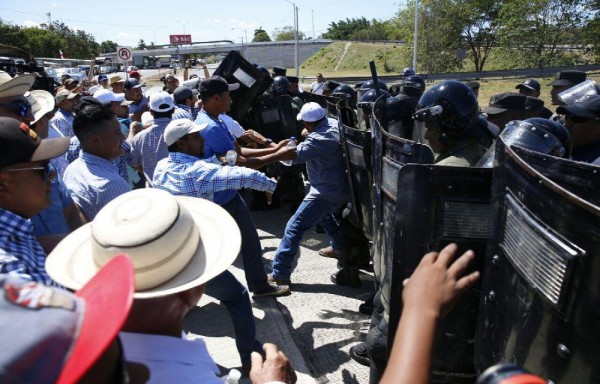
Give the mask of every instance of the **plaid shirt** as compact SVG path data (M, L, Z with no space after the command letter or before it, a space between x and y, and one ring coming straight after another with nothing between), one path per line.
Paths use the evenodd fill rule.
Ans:
M128 183L120 176L116 167L111 161L91 154L81 150L80 157L68 166L64 178L64 182L76 204L80 207L82 211L88 220L92 221L96 215L106 204L122 194L129 192L131 188Z
M219 160L214 156L207 159L200 159L180 152L170 152L167 158L160 161L157 166L154 175L153 183L156 188L161 188L175 195L182 195L207 199L212 201L214 192L229 190L238 190L244 188L248 188L260 191L274 192L277 183L260 172L249 168L234 166L222 166Z
M192 111L191 108L186 105L181 104L177 104L175 107L172 117L173 120L185 118L193 121L195 120L192 115Z
M117 158L112 160L113 164L117 167L119 173L124 180L129 183L129 178L128 174L127 165L131 163L131 155L132 149L130 144L123 140L121 143L121 150L123 151L123 155ZM69 164L76 160L80 156L81 146L79 139L74 135L70 140L69 148L65 155L66 160Z
M173 120L170 118L156 118L152 126L136 134L133 140L132 147L132 162L133 166L141 165L146 176L147 180L152 180L156 164L161 160L168 156L168 149L163 137L165 128Z
M74 117L73 114L69 112L59 108L51 120L48 125L52 127L64 137L74 137L73 127L72 129Z
M33 235L33 227L31 221L4 209L0 208L0 273L7 274L19 277L48 285L60 286L49 277L45 270L45 265L46 255L38 242Z

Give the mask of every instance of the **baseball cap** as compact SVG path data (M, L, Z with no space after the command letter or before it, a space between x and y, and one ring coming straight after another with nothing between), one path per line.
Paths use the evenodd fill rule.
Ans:
M31 74L24 75L15 77L11 77L8 73L4 71L0 71L0 99L5 98L19 96L23 96L32 86L35 80L35 76Z
M526 96L524 95L512 92L503 93L491 96L489 106L482 111L488 114L496 114L504 112L508 110L526 110Z
M193 93L192 89L186 86L179 86L174 90L173 95L174 101L177 102L193 97Z
M65 153L69 146L70 139L66 137L51 139L42 139L24 123L14 119L5 117L0 117L0 169L15 164L29 162L49 160Z
M131 77L138 78L140 77L140 73L138 71L134 70L133 70L129 72L129 76Z
M49 92L42 90L35 90L30 92L26 96L32 107L32 112L34 119L30 124L35 124L41 117L50 112L54 109L55 105L55 101L53 96Z
M191 289L207 282L227 269L237 257L241 242L241 235L233 218L220 206L208 200L185 196L175 196L166 191L158 189L139 189L118 196L102 208L93 221L72 232L56 246L47 258L45 267L49 275L57 282L71 289L77 289L83 285L105 264L117 253L127 250L135 270L135 298L141 299L165 296Z
M108 76L105 74L102 74L98 75L98 82L108 80Z
M110 85L117 84L115 83L125 82L125 80L119 75L117 75L110 78Z
M295 84L299 83L299 77L293 76L286 76L286 77L290 83L291 84Z
M559 114L572 115L585 118L600 119L600 95L585 95L580 98L572 104L558 107L556 111Z
M5 347L0 352L0 382L57 383L77 383L102 355L117 336L127 317L132 304L134 281L132 263L126 255L117 255L76 293L7 275L0 275L0 330Z
M565 71L561 71L556 73L555 80L549 85L554 86L558 86L575 85L585 81L587 76L585 72L580 71L576 70L567 70Z
M79 95L68 90L64 89L63 89L56 94L55 98L56 104L58 104L66 99L69 100L73 99L79 96Z
M526 110L540 110L545 107L544 106L544 101L538 98L530 96L526 96Z
M533 79L528 79L522 83L517 85L515 88L518 89L526 88L532 90L538 91L539 93L541 88L539 82Z
M71 78L69 78L64 81L64 85L79 84L79 81L75 79Z
M477 81L469 81L465 83L471 90L476 90L480 88L480 83Z
M115 93L107 89L103 89L96 91L93 95L93 97L97 99L103 104L108 104L112 102L116 102L117 101Z
M206 123L198 125L186 118L179 119L173 120L166 126L164 133L164 140L168 147L169 146L175 143L179 139L183 137L188 134L199 132L209 124Z
M274 66L272 70L274 77L277 76L286 76L286 72L287 72L286 68L285 68Z
M297 116L297 121L313 122L317 121L325 117L325 112L323 108L319 104L315 102L309 102L304 104Z
M143 86L138 80L134 79L130 79L126 81L125 80L124 88L127 89L140 88Z
M239 83L228 84L226 80L219 76L213 76L204 80L200 84L200 92L203 97L207 97L227 91L233 91L238 89L240 85Z
M174 99L170 94L165 91L161 91L151 94L149 100L149 106L152 111L159 112L165 112L169 111L174 108Z

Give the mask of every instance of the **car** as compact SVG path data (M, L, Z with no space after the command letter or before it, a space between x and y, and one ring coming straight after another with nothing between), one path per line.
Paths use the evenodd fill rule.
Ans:
M44 67L44 70L47 76L53 78L56 82L60 83L61 82L61 78L60 77L57 73L55 69L51 67Z
M58 68L57 70L56 68L56 73L59 78L63 75L65 74L69 75L72 79L79 81L80 83L88 80L86 73L79 68Z
M100 69L100 73L103 74L107 74L111 73L110 70L111 67L107 66L101 66Z

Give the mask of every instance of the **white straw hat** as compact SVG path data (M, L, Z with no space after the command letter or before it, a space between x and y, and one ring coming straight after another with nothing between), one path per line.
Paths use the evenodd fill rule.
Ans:
M71 289L79 289L105 264L118 253L127 253L132 261L135 273L136 298L148 298L165 296L190 289L207 282L227 269L236 258L239 252L241 241L240 231L234 219L221 207L207 200L193 197L175 196L158 189L140 189L121 195L102 208L94 220L73 232L57 245L47 258L46 270L55 281Z

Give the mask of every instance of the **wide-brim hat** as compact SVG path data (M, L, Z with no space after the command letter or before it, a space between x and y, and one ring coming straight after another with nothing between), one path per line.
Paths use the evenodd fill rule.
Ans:
M182 196L174 196L165 191L157 189L140 189L119 196L104 207L93 221L74 231L58 244L46 259L46 270L55 281L71 289L79 289L114 255L127 252L134 266L136 285L135 298L149 298L160 297L191 289L207 282L227 269L238 255L241 242L240 231L234 219L219 205L204 199Z
M31 74L22 75L12 78L8 73L4 71L0 71L0 99L9 98L7 97L23 96L32 86L35 80L35 76Z
M43 90L35 90L30 92L31 99L30 103L32 106L32 111L34 119L30 124L35 124L41 118L46 114L54 110L55 104L55 100L51 93ZM27 100L30 100L29 96Z

